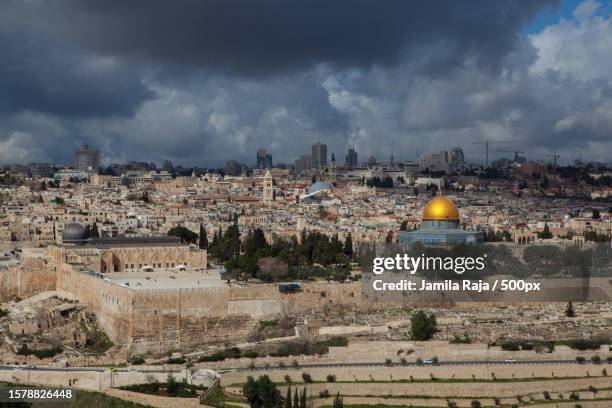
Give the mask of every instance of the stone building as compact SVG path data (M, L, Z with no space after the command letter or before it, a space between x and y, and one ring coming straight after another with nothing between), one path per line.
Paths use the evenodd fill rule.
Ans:
M179 237L130 237L108 238L87 238L85 228L79 224L74 223L68 225L63 229L63 245L50 246L45 249L45 254L54 259L56 265L66 263L83 265L94 272L104 273L148 271L168 271L179 270L192 271L205 269L207 261L207 255L205 250L182 244Z

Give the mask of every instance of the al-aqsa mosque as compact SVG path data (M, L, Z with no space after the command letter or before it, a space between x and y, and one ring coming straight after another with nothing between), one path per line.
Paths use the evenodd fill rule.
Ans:
M460 224L460 213L453 201L446 197L442 196L436 196L426 205L423 211L421 229L413 231L401 231L398 236L398 242L403 243L414 243L419 242L426 246L452 246L464 243L475 243L484 241L484 233L479 231L470 231L462 230Z

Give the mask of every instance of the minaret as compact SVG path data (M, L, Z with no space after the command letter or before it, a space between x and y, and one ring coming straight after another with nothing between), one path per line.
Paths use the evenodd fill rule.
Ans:
M273 202L275 198L274 193L273 179L271 175L269 170L267 170L264 176L263 197L263 202L265 203L269 203Z

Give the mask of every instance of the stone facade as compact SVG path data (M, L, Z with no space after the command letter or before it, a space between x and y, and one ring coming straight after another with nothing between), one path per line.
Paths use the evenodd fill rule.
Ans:
M113 342L127 346L133 354L150 353L156 355L179 349L186 350L211 344L222 344L228 341L234 342L245 341L260 319L277 317L283 314L301 314L313 310L320 310L328 306L338 306L356 309L362 307L360 284L305 284L301 292L290 294L280 293L277 286L272 284L263 284L245 287L221 287L154 289L131 289L101 278L102 275L93 273L76 265L63 264L58 276L57 290L66 297L72 297L92 307L98 316L100 324Z

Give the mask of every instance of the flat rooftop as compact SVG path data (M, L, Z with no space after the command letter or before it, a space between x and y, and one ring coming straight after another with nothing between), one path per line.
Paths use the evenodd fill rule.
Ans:
M191 272L124 272L104 274L104 279L108 279L112 283L135 290L162 289L186 289L203 288L228 287L226 281L220 278L219 271L215 269L210 269L205 271Z

